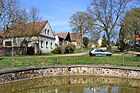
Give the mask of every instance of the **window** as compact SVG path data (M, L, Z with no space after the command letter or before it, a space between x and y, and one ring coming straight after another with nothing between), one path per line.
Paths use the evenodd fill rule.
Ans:
M12 42L10 41L5 41L5 46L12 46Z
M41 41L41 48L43 48L43 41Z
M53 46L53 45L51 41L51 50Z
M48 42L46 42L46 48L48 48Z
M48 28L47 34L49 35L49 30Z
M45 29L45 34L47 34L47 29Z
M58 44L55 43L55 46L58 47Z

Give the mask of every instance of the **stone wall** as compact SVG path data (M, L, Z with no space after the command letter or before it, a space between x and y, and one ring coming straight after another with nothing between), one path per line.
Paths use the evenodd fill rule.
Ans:
M27 79L38 78L54 76L63 76L80 75L87 75L104 76L112 77L127 78L140 79L140 68L122 67L106 66L101 66L85 65L74 65L70 66L49 66L35 67L31 67L17 68L4 70L0 70L0 83L6 83L14 81L22 80Z

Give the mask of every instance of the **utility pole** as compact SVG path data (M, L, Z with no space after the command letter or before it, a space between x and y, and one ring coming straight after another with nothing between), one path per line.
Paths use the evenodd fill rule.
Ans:
M12 40L12 58L14 54L13 53L13 49L14 51L13 46L13 37Z

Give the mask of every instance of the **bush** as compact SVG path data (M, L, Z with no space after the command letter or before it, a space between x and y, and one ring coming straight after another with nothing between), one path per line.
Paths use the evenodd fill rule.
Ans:
M51 53L58 54L64 54L65 52L65 54L69 53L73 53L75 49L75 46L73 45L68 45L66 46L60 46L51 51Z
M51 51L51 53L58 54L62 54L62 52L61 47L59 47L55 48L55 49Z
M65 53L69 53L67 54L72 53L74 52L74 48L71 46L69 45L65 47Z

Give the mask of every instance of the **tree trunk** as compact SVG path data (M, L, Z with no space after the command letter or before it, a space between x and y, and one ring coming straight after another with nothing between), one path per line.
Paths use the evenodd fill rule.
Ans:
M83 53L83 30L81 30L81 50Z
M108 37L107 44L107 50L111 51L110 38L110 36L107 32L107 39Z

